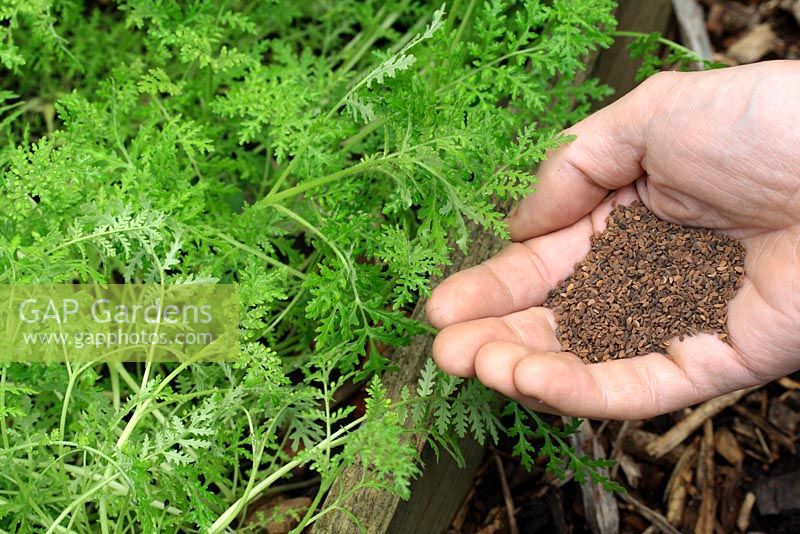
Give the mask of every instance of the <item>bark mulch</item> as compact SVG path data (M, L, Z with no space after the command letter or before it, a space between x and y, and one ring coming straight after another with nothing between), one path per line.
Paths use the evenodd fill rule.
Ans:
M555 479L540 467L528 473L510 453L513 443L501 443L498 448L489 450L471 490L447 532L473 534L603 532L697 532L701 533L762 532L798 532L800 528L800 463L795 445L800 414L800 376L787 377L764 387L730 394L690 409L644 421L628 422L609 421L585 423L576 444L585 453L617 460L610 474L627 489L625 494L611 495L598 488Z
M706 26L715 54L714 59L728 65L735 65L773 59L800 59L800 0L737 1L725 0L702 0L706 19Z

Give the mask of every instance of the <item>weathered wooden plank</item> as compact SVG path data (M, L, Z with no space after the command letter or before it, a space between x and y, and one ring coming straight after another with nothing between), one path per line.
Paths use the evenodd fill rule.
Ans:
M594 69L593 76L615 89L615 93L595 105L595 110L607 105L636 87L637 83L635 77L642 62L631 60L628 48L633 38L620 38L607 50L600 54ZM649 0L645 2L638 0L621 0L617 10L618 30L635 31L644 33L659 32L665 35L673 23L673 8L670 0Z
M448 527L471 486L475 473L485 456L485 449L471 438L466 438L460 442L466 465L459 467L450 457L437 459L432 448L427 448L423 451L424 477L416 480L412 487L412 500L400 502L386 532L394 534L399 533L442 532Z

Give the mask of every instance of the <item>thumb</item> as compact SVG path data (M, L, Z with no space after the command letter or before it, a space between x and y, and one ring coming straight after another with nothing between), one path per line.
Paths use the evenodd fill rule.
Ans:
M644 174L641 162L646 150L646 130L657 103L683 73L664 73L653 76L630 93L566 130L564 135L575 135L576 139L552 151L537 173L540 182L536 193L524 198L509 219L511 240L521 241L559 229L574 223L595 208L610 191L631 183Z

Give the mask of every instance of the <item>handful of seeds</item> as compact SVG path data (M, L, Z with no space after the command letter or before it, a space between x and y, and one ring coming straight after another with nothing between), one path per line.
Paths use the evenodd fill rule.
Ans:
M550 293L544 305L555 311L562 350L573 352L589 363L665 351L670 338L703 332L716 333L724 341L727 337L727 304L741 285L744 275L744 249L739 241L707 229L686 227L660 220L642 204L638 202L632 205L615 207L609 217L606 231L592 238L592 247L585 259L577 265L575 273Z

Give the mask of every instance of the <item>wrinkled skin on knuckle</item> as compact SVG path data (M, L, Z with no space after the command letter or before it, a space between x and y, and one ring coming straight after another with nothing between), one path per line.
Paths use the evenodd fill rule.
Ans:
M661 217L673 221L729 230L757 226L764 229L776 229L797 211L800 201L800 151L796 151L796 117L800 115L800 103L788 94L800 92L800 68L790 76L783 72L786 67L762 65L755 68L750 67L698 73L669 73L658 75L640 87L640 99L650 103L652 116L648 129L648 149L642 163L648 177L638 188L647 206ZM781 87L775 95L776 84Z

